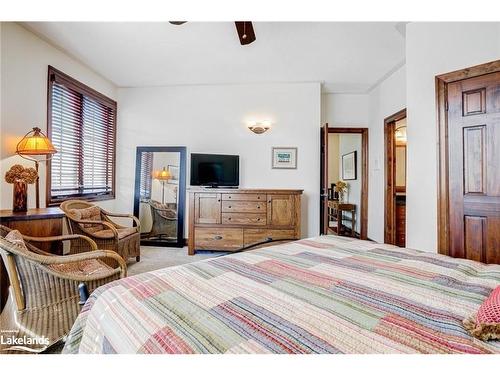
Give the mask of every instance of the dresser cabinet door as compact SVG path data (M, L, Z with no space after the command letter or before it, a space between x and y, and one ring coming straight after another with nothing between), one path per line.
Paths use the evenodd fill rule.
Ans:
M221 224L221 194L211 193L195 193L195 223L200 224Z
M278 227L289 227L294 226L295 222L294 217L295 209L294 204L295 200L293 195L269 194L271 195L267 195L267 224L271 226Z

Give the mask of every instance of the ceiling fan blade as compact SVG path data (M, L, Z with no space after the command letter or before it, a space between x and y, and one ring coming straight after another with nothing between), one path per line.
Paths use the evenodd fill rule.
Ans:
M242 45L246 45L251 43L256 40L256 38L252 23L253 22L247 21L236 21L235 23L238 35L240 42Z
M178 26L179 25L181 25L187 22L188 21L169 21L170 24Z

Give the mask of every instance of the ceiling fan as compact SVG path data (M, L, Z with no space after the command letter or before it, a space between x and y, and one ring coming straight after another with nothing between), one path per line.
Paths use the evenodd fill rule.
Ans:
M246 45L251 43L255 41L256 39L255 33L253 27L252 22L248 21L236 21L235 24L237 32L241 45ZM183 24L188 21L169 21L170 24L178 26Z

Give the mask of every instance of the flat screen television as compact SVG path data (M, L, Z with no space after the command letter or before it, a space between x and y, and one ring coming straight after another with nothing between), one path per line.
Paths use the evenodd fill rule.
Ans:
M239 155L200 154L193 153L191 156L191 174L190 185L195 186L222 187L237 187L239 184Z

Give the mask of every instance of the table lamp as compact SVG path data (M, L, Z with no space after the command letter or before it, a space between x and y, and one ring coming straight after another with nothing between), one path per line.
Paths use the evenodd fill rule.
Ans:
M27 133L17 145L16 149L16 153L25 159L35 162L35 167L38 175L40 161L45 162L51 159L53 154L57 152L49 138L37 127L35 127ZM39 177L37 177L36 184L36 208L40 208L39 187ZM36 156L48 156L42 160L33 157Z

